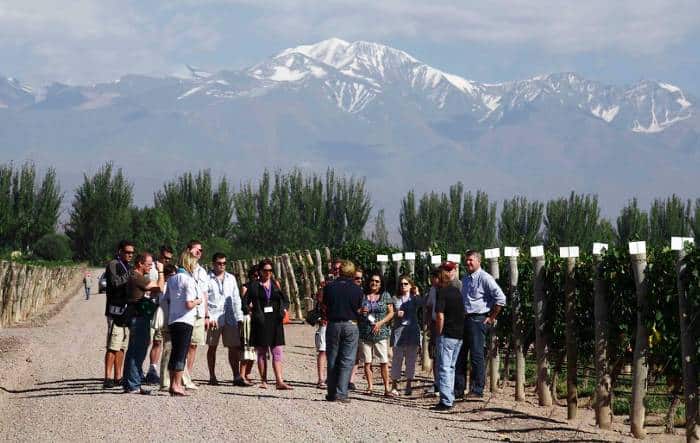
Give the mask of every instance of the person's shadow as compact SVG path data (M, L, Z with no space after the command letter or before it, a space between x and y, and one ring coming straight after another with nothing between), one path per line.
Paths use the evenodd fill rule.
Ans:
M34 387L26 389L10 389L0 386L0 390L9 394L18 395L19 398L40 398L64 396L103 395L121 394L122 390L120 386L110 389L102 389L103 378L74 378L36 383Z

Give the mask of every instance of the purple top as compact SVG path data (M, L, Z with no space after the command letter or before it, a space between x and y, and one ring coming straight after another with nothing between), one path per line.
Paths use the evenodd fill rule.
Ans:
M268 287L264 287L266 286L262 285L265 292L265 297L267 302L269 302L271 298L271 292L272 284L270 281L270 286Z

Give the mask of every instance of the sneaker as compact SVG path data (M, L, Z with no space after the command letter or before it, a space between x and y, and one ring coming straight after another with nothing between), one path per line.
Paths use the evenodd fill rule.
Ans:
M149 390L144 389L140 388L141 389L129 390L124 390L124 393L127 394L132 394L147 395L151 395L151 391Z
M348 384L348 390L353 391L357 390L356 389L356 385L352 382Z
M334 402L338 399L336 397L332 397L328 395L326 395L325 398L325 400L330 402Z
M249 383L242 378L237 378L239 379L234 379L233 384L234 386L243 387L249 387L253 385Z
M407 387L406 389L405 387L404 395L407 396L411 396L412 394L412 389L411 387Z
M191 382L185 383L184 382L184 387L189 390L198 390L198 386L193 382L189 381Z
M151 372L149 371L146 376L145 380L145 384L150 385L159 385L160 383L160 377L155 372Z
M346 398L342 398L336 400L341 403L347 404L351 402L350 398L344 397Z
M115 381L114 379L105 379L102 386L104 390L105 389L110 389L115 387L116 386Z
M464 396L464 399L480 400L483 399L483 393L481 394L474 392L470 392Z
M453 409L453 406L449 406L444 404L444 403L441 402L431 408L432 410L437 411L448 411Z

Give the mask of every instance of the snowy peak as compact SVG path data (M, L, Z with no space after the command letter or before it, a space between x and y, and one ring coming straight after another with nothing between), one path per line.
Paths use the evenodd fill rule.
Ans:
M35 97L31 87L22 83L14 77L7 77L7 78L0 76L0 109L5 108L11 108L29 105L34 103Z
M691 117L693 105L686 97L679 87L667 83L651 81L642 81L625 91L625 98L632 108L639 111L639 118L633 118L632 130L636 132L649 133L660 132L678 122Z

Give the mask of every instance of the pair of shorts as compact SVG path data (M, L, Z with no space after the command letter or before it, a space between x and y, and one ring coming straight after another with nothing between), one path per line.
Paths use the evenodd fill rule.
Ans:
M129 328L115 325L113 320L108 317L107 320L107 333L106 346L108 351L123 351L127 349L129 340Z
M204 345L206 342L206 336L204 324L204 318L196 318L194 322L192 331L190 344L195 346L200 345Z
M326 325L319 325L316 331L315 336L315 346L317 352L326 352Z
M360 341L360 358L366 363L373 363L373 355L377 363L384 364L389 362L388 354L389 344L388 346L389 338L377 342L367 341Z
M158 329L152 328L150 330L151 342L155 341L162 342L163 340L163 330L162 328Z
M229 348L237 348L241 345L238 325L233 326L227 324L214 329L210 328L207 332L206 344L210 346L218 346L220 339L222 339L224 347Z

